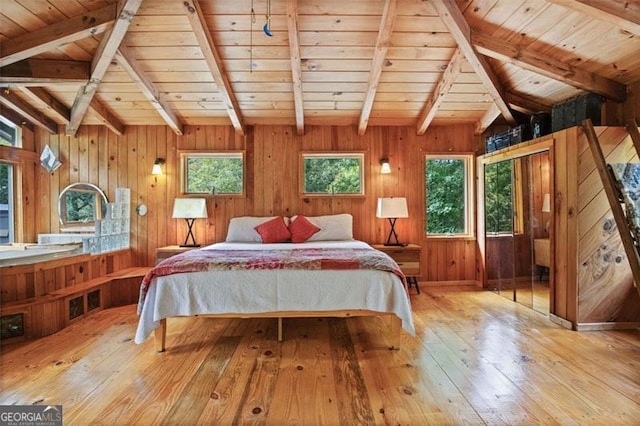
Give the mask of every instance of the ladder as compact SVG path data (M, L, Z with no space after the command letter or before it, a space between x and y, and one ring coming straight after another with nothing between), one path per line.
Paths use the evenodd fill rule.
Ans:
M632 272L635 286L640 296L640 242L635 232L632 231L622 206L623 200L619 187L616 183L617 179L613 173L612 169L607 164L596 134L590 119L585 119L582 124L598 171L614 217ZM640 158L640 134L635 120L630 120L626 126L627 130L631 136L636 151Z

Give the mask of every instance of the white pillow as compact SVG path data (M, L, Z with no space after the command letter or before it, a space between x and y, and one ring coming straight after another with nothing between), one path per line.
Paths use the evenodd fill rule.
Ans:
M341 214L321 216L307 216L307 219L321 229L311 237L306 241L328 241L353 240L353 229L352 225L353 219L351 214L344 213L346 214ZM295 220L296 216L292 216L291 221Z
M228 242L254 242L261 243L262 239L259 233L254 228L261 224L277 217L278 216L262 217L257 217L246 216L233 218L230 221L227 234L225 241ZM289 219L284 216L285 225L289 226Z

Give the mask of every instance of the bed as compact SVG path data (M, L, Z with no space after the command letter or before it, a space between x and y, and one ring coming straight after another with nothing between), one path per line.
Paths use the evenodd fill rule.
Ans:
M139 345L154 333L156 351L165 351L167 318L179 316L208 315L239 318L272 317L278 320L278 340L282 340L282 318L388 315L391 341L398 342L401 327L410 334L415 334L405 278L396 263L387 255L358 240L334 238L351 236L351 216L341 218L344 223L343 232L335 232L335 227L324 222L322 217L304 218L333 231L323 234L317 230L315 238L297 238L295 233L274 238L264 234L239 236L232 219L226 241L183 253L164 260L149 272L142 282L138 307L139 319L135 340ZM243 228L254 230L253 224L281 219L289 231L294 229L295 216L291 221L284 218L244 218Z

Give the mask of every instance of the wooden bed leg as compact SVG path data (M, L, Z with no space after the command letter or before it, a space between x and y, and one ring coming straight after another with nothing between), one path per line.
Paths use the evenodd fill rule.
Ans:
M389 342L391 345L389 349L394 350L399 350L400 346L401 336L401 319L395 315L388 315L389 319L388 321L389 325L389 331L390 335L389 338Z
M278 342L282 342L283 338L283 334L282 327L283 320L282 317L278 317L277 320L277 331L278 337L277 335Z
M156 352L165 352L166 332L166 319L160 320L160 324L154 331L155 348Z

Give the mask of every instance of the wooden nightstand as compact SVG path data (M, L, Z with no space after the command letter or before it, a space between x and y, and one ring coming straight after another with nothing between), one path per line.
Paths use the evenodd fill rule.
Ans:
M163 260L173 256L193 249L193 247L181 247L178 245L174 245L170 246L161 247L156 249L156 264L160 263Z
M387 254L394 259L407 278L407 282L410 288L412 284L414 284L419 295L420 291L417 278L421 275L421 246L414 244L409 244L406 246L396 246L372 245L372 247Z

